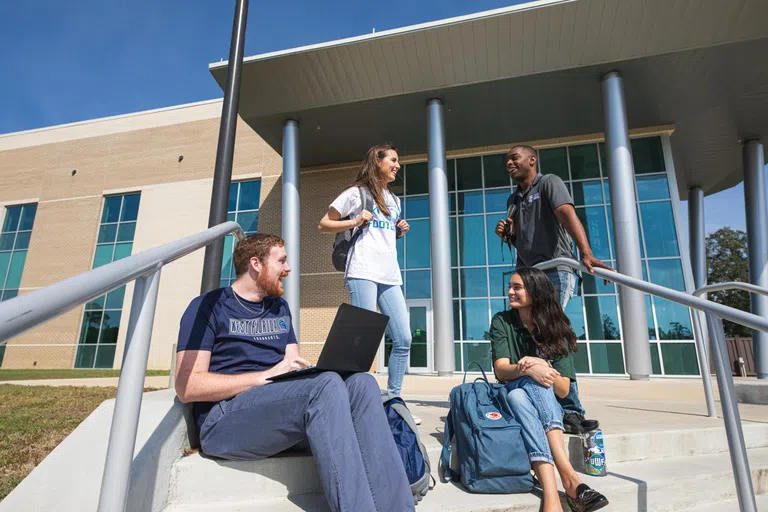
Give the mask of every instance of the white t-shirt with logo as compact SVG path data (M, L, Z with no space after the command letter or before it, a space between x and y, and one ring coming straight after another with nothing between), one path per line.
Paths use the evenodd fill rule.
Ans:
M385 194L387 206L390 212L388 218L384 215L374 201L373 218L363 229L348 257L345 277L364 279L387 285L402 285L402 280L397 259L396 240L396 223L401 211L399 198L387 190ZM350 187L343 192L329 205L340 213L341 218L349 217L353 219L358 217L362 211L360 192L357 187ZM363 192L370 196L370 191Z

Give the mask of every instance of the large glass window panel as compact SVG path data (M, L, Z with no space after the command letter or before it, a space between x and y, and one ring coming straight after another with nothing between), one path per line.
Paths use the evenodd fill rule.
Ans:
M234 237L231 235L227 235L225 238L224 250L223 251L222 266L221 275L226 279L230 274L233 263L232 259L233 253ZM228 283L224 285L224 286L228 286Z
M464 359L466 362L465 366L472 362L477 362L486 371L492 371L491 354L490 343L469 343L463 343ZM472 365L471 371L478 371L477 366L476 365Z
M410 232L405 236L406 256L406 268L411 269L426 268L430 268L430 260L431 256L430 245L430 220L417 220L415 221L410 221Z
M389 184L388 189L394 194L399 196L403 196L405 192L404 182L405 170L404 164L396 175L395 181Z
M546 174L555 174L565 181L569 180L568 169L567 151L565 147L559 147L557 148L552 148L539 150L539 165L538 167L541 173Z
M4 285L7 273L8 267L10 263L12 252L0 252L0 289L4 288Z
M456 159L448 159L447 162L446 172L448 180L448 191L456 191L456 175L455 177Z
M17 231L21 215L21 207L7 207L3 225L2 232L4 233Z
M486 190L485 195L485 206L486 212L498 212L503 215L505 215L507 210L507 201L511 194L511 189L509 187L498 189Z
M108 224L100 226L98 236L97 243L113 243L116 239L118 224Z
M121 309L123 304L124 297L125 291L125 285L108 293L105 303L105 309Z
M103 312L101 311L88 311L84 314L79 344L96 344L98 341L99 333Z
M584 299L588 330L590 340L620 340L620 335L619 322L617 309L617 305L615 296L586 296Z
M579 340L586 340L586 334L583 311L583 298L579 296L573 296L565 308L565 314L570 320L572 329Z
M603 194L606 204L610 205L611 203L610 186L608 179L603 179Z
M478 189L482 188L481 157L456 158L456 182L458 190Z
M640 204L641 218L645 242L645 246L648 257L680 256L674 218L670 201L661 201L663 202L644 203Z
M496 226L503 217L496 215L488 215L486 218L486 237L488 261L488 265L495 265L515 263L516 256L514 247L511 248L498 237L495 232Z
M95 357L97 345L81 345L78 347L75 365L76 368L93 368Z
M405 267L404 260L404 245L405 237L402 237L396 240L396 248L398 264L399 268L403 269Z
M140 198L140 194L137 193L124 196L122 211L120 218L121 222L133 221L137 220Z
M12 233L4 234L0 236L0 251L10 251L13 249L14 243L16 236L16 232Z
M508 309L508 300L504 299L491 299L491 317L497 313L505 311Z
M24 232L18 232L16 238L14 245L14 250L22 250L28 248L31 235L31 231L26 231Z
M120 223L119 226L117 236L117 242L133 241L135 233L136 226L136 222Z
M483 202L483 191L473 191L471 192L459 192L457 195L457 213L461 215L468 214L483 213L484 209Z
M96 248L93 265L93 268L97 268L104 265L112 262L112 258L114 250L114 246L110 244L108 245L98 245Z
M460 326L461 312L460 301L454 299L453 306L453 312L454 334L454 340L461 340L461 331Z
M574 364L576 373L589 373L589 366L588 353L587 355L588 348L586 343L578 343L578 351L573 355L574 359Z
M102 296L95 299L94 299L86 304L85 309L88 310L102 309L104 308L105 300L106 296Z
M661 375L661 368L659 355L658 348L658 343L650 343L650 349L652 364L652 375Z
M616 287L612 282L608 282L593 275L585 272L586 273L582 273L583 291L586 294L616 294ZM605 263L609 266L615 268L615 262L606 259Z
M462 348L460 342L455 342L454 345L455 367L456 371L459 372L463 371L462 358Z
M484 223L484 216L458 217L459 233L459 259L462 266L486 265L486 247Z
M457 231L457 224L456 217L451 217L449 220L450 233L451 255L451 266L454 267L458 266L458 254Z
M592 363L592 373L600 373L621 374L625 373L624 366L622 347L621 343L590 343L590 352Z
M121 310L110 310L104 312L102 321L100 338L99 339L99 343L108 343L110 344L117 343L117 338L119 326L121 318Z
M240 182L239 197L238 210L254 210L259 208L261 184L261 180L255 180L251 181Z
M647 137L649 138L631 139L631 146L635 172L637 174L657 173L666 172L662 147L660 137Z
M32 204L23 206L20 220L18 229L21 231L32 230L36 213L37 206L36 204Z
M489 307L487 299L469 299L461 301L462 327L462 339L467 340L487 340L490 322L489 313Z
M126 243L117 243L115 246L114 257L114 261L122 259L131 255L132 246L132 242L128 242Z
M2 297L0 301L4 301L17 296L18 294L18 290L14 290L6 289L3 293Z
M458 269L451 269L452 281L452 298L459 298L459 273Z
M660 298L654 297L653 300L655 306L656 316L658 322L659 336L661 340L688 340L693 339L693 335L689 309L682 305Z
M249 234L257 231L258 221L258 212L254 211L248 212L239 212L236 217L237 221L240 225L245 233Z
M637 192L639 201L667 199L670 199L670 195L667 178L665 174L660 175L636 176L636 182Z
M118 222L120 217L120 212L122 200L122 196L113 196L105 198L105 200L101 222L104 223L109 223Z
M453 192L449 194L448 202L449 206L449 214L452 215L456 215L457 211L457 193Z
M20 288L19 287L21 280L24 265L27 253L27 251L13 251L8 269L5 285L5 288L10 289Z
M427 162L419 162L421 163L406 164L406 184L405 191L406 195L423 194L428 193L428 171ZM448 170L449 174L453 170ZM450 164L447 168L451 169Z
M429 195L421 195L423 196L406 197L405 202L406 219L429 218Z
M506 170L506 154L497 154L495 155L488 155L483 157L483 161L485 182L485 188L501 186L510 187L510 177Z
M592 250L596 258L606 260L611 258L606 219L604 206L577 208L576 212L584 227L587 233Z
M107 345L105 346L101 345L97 347L96 358L94 365L94 368L109 369L113 367L116 345Z
M686 291L685 286L681 261L680 259L666 259L662 260L648 260L648 265L650 269L650 276L651 282L663 286L680 291Z
M600 172L598 160L597 148L596 144L587 144L583 145L571 146L568 149L570 158L571 170L571 177L575 180L579 179L596 178L600 178Z
M574 204L578 206L603 204L603 186L601 180L588 180L590 181L574 182L572 183Z
M694 343L661 343L661 349L665 373L667 375L700 375L696 351Z
M431 271L428 270L424 271L406 271L406 299L414 299L431 298Z
M510 279L514 272L514 266L504 266L502 267L489 267L488 271L490 286L490 297L506 297Z
M228 203L228 212L235 212L237 209L238 193L239 183L234 182L230 184Z
M427 322L427 308L420 306L413 306L409 308L410 318L410 327L412 338L412 342L409 361L411 367L422 368L427 366L428 357L427 352L428 327Z
M653 318L653 314L652 303L650 295L646 294L645 296L646 300L646 310L649 340L655 340L657 339L655 326Z
M486 272L485 268L475 268L471 269L460 269L461 291L463 297L484 297L488 296L488 288L486 280Z

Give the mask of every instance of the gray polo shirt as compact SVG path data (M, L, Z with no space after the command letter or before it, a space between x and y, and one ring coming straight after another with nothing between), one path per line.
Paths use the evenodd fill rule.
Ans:
M572 240L565 229L556 218L554 210L565 203L573 205L573 201L563 181L558 176L551 174L545 175L537 174L530 188L523 194L517 186L507 201L507 217L514 220L515 237L513 243L517 251L517 266L530 266L556 258L574 258ZM569 267L558 267L558 270L573 272Z

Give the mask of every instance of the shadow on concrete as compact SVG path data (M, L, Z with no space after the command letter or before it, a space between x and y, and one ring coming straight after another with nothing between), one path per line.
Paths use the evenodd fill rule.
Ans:
M637 497L637 512L648 512L648 487L647 482L635 478L609 471L608 474L611 476L636 484L638 488Z

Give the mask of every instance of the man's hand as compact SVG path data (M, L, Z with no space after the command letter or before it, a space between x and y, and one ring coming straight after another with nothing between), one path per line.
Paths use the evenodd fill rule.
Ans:
M310 366L309 362L298 356L293 357L286 357L279 363L263 373L264 379L269 378L286 373L290 371L296 370Z
M404 235L409 231L410 227L408 223L404 220L400 220L400 222L398 222L397 226L401 231L401 235Z
M510 217L505 220L500 220L497 225L495 231L496 235L503 239L504 239L507 234L514 234L514 221ZM507 232L506 228L507 224L509 226L509 230Z
M531 367L535 365L543 365L549 367L549 363L543 359L536 357L529 356L525 356L519 360L517 364L521 367L521 371L524 371Z
M593 273L594 267L603 268L615 272L615 269L607 265L601 261L597 259L591 254L584 254L582 257L582 263L587 269L589 273Z
M363 209L360 215L355 218L356 223L356 227L359 227L370 222L373 218L373 214L367 210Z
M527 376L529 376L544 387L548 388L554 384L556 378L560 376L559 372L552 368L539 364L535 364L523 372Z

